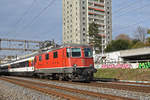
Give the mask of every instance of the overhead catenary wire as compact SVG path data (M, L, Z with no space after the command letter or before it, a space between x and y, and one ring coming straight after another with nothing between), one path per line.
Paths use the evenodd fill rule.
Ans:
M145 5L140 8L141 9L137 11L139 11L148 7L150 6L147 6L150 4L146 4L148 5L146 6ZM121 18L123 15L130 14L128 13L124 13L126 14L122 14L122 16L118 16L117 15L117 20L118 18L119 17ZM117 24L117 21L113 22L116 24L113 25ZM140 15L140 14L141 13L137 14ZM115 17L114 15L113 17ZM135 15L134 14L134 16L135 16ZM136 15L136 17L137 17L137 16ZM141 16L141 18L142 18L142 17ZM139 21L139 18L138 19Z
M18 24L24 20L25 16L29 14L29 13L33 7L34 3L35 5L36 0L33 0L29 7L27 9L16 22L14 25L15 26L16 26L15 30L13 31L16 32L18 27L17 28Z
M138 22L135 23L134 24L129 23L129 24L125 25L123 28L120 29L120 28L118 29L119 32L120 30L124 30L134 26L137 24L143 22L143 20L141 21L140 19L142 18L143 19L144 17L140 17L137 19ZM140 7L138 7L139 8L138 11L141 11L143 9L147 7L149 7L149 4L145 4L144 6L142 5L142 7L141 6ZM118 21L115 21L113 25L117 25ZM137 7L134 8L134 9L131 9L129 12L137 9ZM122 16L117 16L117 19L121 18ZM124 13L124 16L125 14L129 14L129 13ZM141 4L141 2L138 2L139 4ZM138 15L142 15L140 13ZM137 18L137 15L136 15L136 18ZM136 9L135 8L136 8ZM131 14L131 13L130 13ZM113 16L114 17L114 16ZM125 19L124 19L125 20ZM140 21L139 20L140 20Z
M115 16L115 15L113 16L117 17L117 18L127 14L132 11L135 10L139 9L143 9L147 7L149 7L150 4L148 2L147 4L140 6L134 8L129 10L130 11L126 11L122 13Z
M137 19L141 21L138 21L132 24L131 23L126 25L123 28L119 28L118 31L122 31L126 29L133 27L133 26L137 26L138 24L140 24L144 22L145 23L145 21L147 21L148 19L144 19L143 21L142 19L144 18L144 16ZM142 7L140 6L140 7L136 7L136 8L134 8L134 10L138 9L139 12L140 10L145 9L146 7L149 7L149 3L145 4L145 5L142 5ZM115 21L116 24L118 24L116 23L117 21ZM129 14L129 13L126 13L126 14ZM140 13L138 15L141 15ZM139 4L140 2L138 2ZM132 11L131 9L130 11ZM137 17L137 14L136 17ZM118 19L118 17L117 18ZM113 32L115 32L113 31ZM138 8L139 8L139 9ZM125 14L124 14L125 15ZM135 15L134 15L135 16ZM120 16L121 17L121 16ZM141 20L140 19L141 19ZM116 32L116 31L115 31Z
M56 0L51 0L46 7L45 7L41 10L39 14L38 14L32 19L30 23L29 23L24 27L22 28L25 29L27 28L34 23L44 12L45 11L50 7L53 5Z
M124 6L114 11L113 14L118 14L118 12L125 10L130 8L130 10L132 6L133 8L135 5L135 4L139 3L134 1L133 3L129 3L125 5L127 6ZM136 0L139 1L141 0Z
M118 4L115 5L117 6L122 5L127 4L125 5L131 4L127 1L129 0L124 0L124 3L123 1L119 3L119 2L117 2ZM117 0L112 0L112 2L115 2ZM119 9L120 9L120 8L119 7Z
M33 16L32 18L34 17L32 13L31 15L31 10L33 11L35 7L37 4L37 0L31 0L33 1L29 0L31 1L27 4L29 5L25 5L25 9L24 7L23 10L21 9L22 11L20 15L21 16L16 16L15 20L14 20L15 22L11 24L13 24L12 28L13 27L10 32L8 30L8 32L1 30L0 36L2 33L2 37L6 38L4 37L9 36L9 38L17 38L15 37L20 38L22 37L18 37L21 33L22 34L26 35L26 33L22 31L20 33L19 30L17 32L17 28L18 28L20 29L23 23L24 25L28 24L25 22L26 17L28 17L28 15ZM51 6L53 5L56 0L51 1L51 4L50 2L49 4L50 0L45 0L46 6L43 2L42 7L41 6L40 4L40 9L41 8L42 8L42 9L41 9L38 10L36 14L38 13L37 17L36 17L32 23L36 21L35 20L39 18L39 16L41 16L45 10L46 10ZM53 34L55 33L57 32L53 32ZM53 26L56 28L58 27ZM29 31L27 34L30 33ZM30 37L29 35L27 38ZM17 55L16 51L15 54ZM39 7L39 5L38 7L37 5L38 9ZM42 37L38 38L41 39L41 38ZM44 33L39 33L42 34ZM35 34L34 37L35 39ZM22 54L24 53L19 53ZM23 4L22 8L23 6L24 6ZM35 33L37 33L36 31ZM23 38L25 38L24 36ZM44 10L43 8L44 7ZM16 27L17 26L19 27Z
M150 18L143 20L142 20L139 22L137 22L133 24L128 25L118 30L120 31L130 28L131 28L131 26L139 25L140 24L148 20ZM115 32L115 31L114 30L114 32Z

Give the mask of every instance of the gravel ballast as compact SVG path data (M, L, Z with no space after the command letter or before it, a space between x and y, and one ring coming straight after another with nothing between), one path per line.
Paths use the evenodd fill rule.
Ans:
M131 98L141 100L150 100L150 93L136 92L132 91L120 90L108 88L97 87L82 85L72 84L59 82L61 83L58 82L50 81L43 81L36 79L23 78L26 80L34 81L39 82L50 84L53 84L54 85L66 87L73 88L77 89L90 91L97 92L101 93L114 95L119 96ZM20 79L22 79L21 77Z
M50 98L50 96L36 91L26 88L13 84L0 80L0 100L55 100L57 99L52 97L52 95Z
M38 82L46 83L47 84L51 84L59 86L67 87L77 89L90 91L97 92L101 93L114 95L119 96L131 98L139 100L150 100L150 93L134 92L132 91L120 90L108 88L97 87L82 85L73 84L58 82L48 80L50 81L43 80L45 81L36 79L25 78L19 77L15 77L15 78L27 80ZM2 84L7 83L7 84L5 84L6 86L5 87L7 87L7 85L8 84L8 85L9 87L6 89L12 88L10 87L14 87L8 91L12 91L13 93L13 90L18 93L19 90L24 91L26 92L22 92L19 94L24 95L26 95L27 93L28 96L24 98L28 98L26 99L2 99L5 100L51 100L49 96L43 97L46 95L38 93L35 91L33 92L32 90L32 93L30 89L30 91L27 89L22 88L12 84L10 86L8 83L3 81L0 81L0 86L0 90L2 90L1 87L2 87L4 86L1 86ZM36 94L40 94L41 95L37 98L39 99L35 98L39 95ZM35 96L31 99L28 99L30 97L31 98L32 96L33 95ZM2 92L2 93L6 93L3 91ZM17 91L15 89L17 88ZM38 98L40 97L41 99ZM15 94L16 96L16 93Z

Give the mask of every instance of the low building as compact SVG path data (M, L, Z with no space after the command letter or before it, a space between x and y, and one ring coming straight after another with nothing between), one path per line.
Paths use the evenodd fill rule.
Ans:
M114 68L112 67L118 68L122 68L120 67L127 68L143 68L141 67L146 68L150 68L150 47L145 47L147 48L140 48L136 49L124 50L114 52L106 53L102 55L103 54L98 54L94 55L94 59L96 67L99 68Z

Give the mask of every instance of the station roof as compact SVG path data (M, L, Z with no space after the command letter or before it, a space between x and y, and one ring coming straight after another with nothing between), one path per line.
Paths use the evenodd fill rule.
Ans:
M145 47L147 48L140 48L136 49L124 50L120 51L120 57L124 58L124 60L131 60L129 61L134 60L150 60L150 47Z
M136 49L124 50L120 51L120 56L123 57L137 56L142 55L149 55L150 53L150 47L145 47L147 48L140 48Z

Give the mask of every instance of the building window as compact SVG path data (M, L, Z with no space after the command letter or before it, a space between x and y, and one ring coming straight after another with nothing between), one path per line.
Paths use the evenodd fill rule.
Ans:
M78 42L78 39L76 39L76 42Z
M100 2L104 2L104 0L100 0Z
M76 30L77 31L78 31L77 27Z
M82 1L82 5L83 4L86 2Z
M83 28L83 31L85 31L85 28Z

